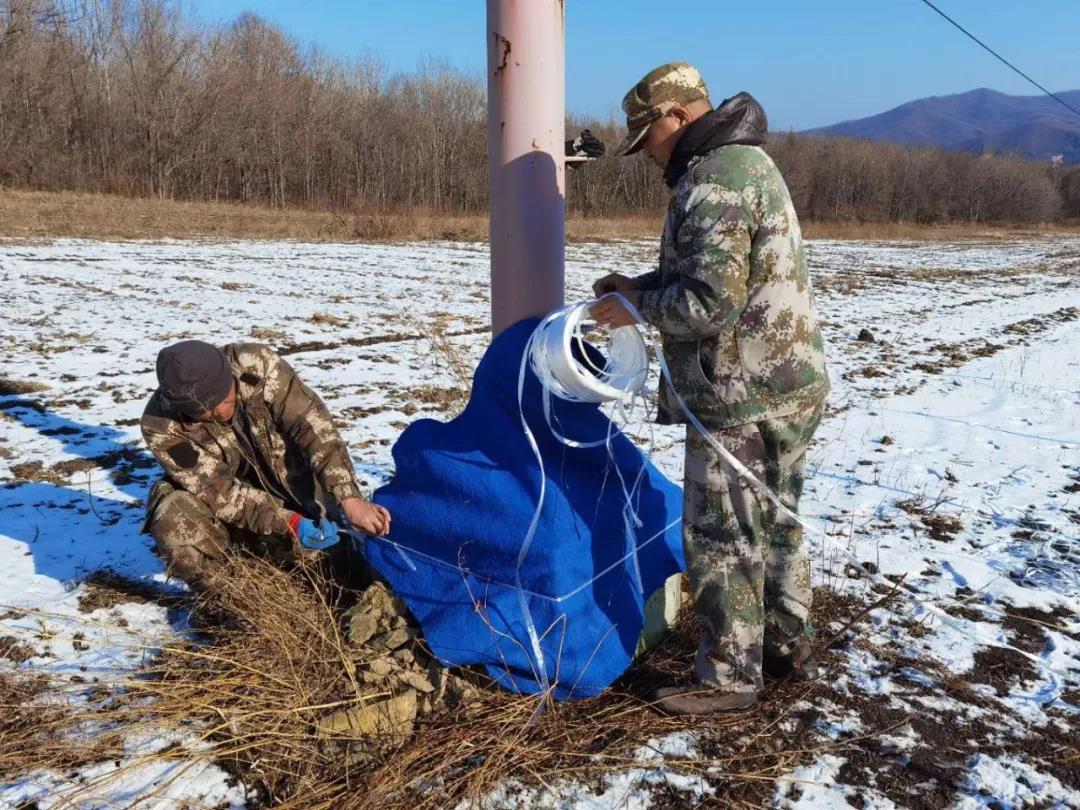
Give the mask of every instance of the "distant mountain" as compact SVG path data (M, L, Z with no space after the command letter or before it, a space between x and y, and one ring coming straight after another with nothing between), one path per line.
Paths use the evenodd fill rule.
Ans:
M981 152L1017 153L1029 158L1049 161L1053 155L1062 155L1066 163L1080 164L1080 118L1048 96L1013 96L983 88L960 94L926 98L910 102L880 114L811 130L810 134L852 137L914 145L934 144L944 148ZM1056 94L1072 106L1080 110L1080 89Z

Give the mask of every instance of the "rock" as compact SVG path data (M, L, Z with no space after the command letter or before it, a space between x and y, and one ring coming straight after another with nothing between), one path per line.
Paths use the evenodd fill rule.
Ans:
M398 742L411 734L417 712L417 696L415 692L409 691L392 698L369 702L359 706L335 712L320 721L318 727L320 734L327 736L353 736L357 737L388 736Z
M395 668L389 660L385 659L376 659L367 664L369 671L381 677L389 675Z
M858 334L857 339L858 341L872 343L877 342L874 335L868 328L862 328Z
M360 675L361 679L366 683L376 683L382 681L393 672L396 668L390 660L382 658L378 658L364 664L364 668Z
M447 699L452 697L455 704L459 704L467 701L479 696L480 690L471 682L463 678L447 673Z
M426 694L434 692L435 688L431 682L421 673L409 670L399 673L398 678L406 685L422 693Z
M374 639L373 644L391 650L395 650L403 646L417 636L417 629L410 627L402 627L383 634Z
M354 611L348 625L348 637L351 645L358 646L366 644L380 629L376 616L366 612Z
M385 614L392 617L403 616L407 617L409 613L407 608L401 599L393 595L383 583L377 582L367 588L361 596L357 605L363 612L377 614Z

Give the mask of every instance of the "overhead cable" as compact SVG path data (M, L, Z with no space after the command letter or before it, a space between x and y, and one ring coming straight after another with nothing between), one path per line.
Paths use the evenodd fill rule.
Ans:
M1059 96L1046 88L1006 59L966 29L956 21L928 0L920 0L925 4L972 40L1031 84L1075 114L1080 118L1080 111L1071 105Z

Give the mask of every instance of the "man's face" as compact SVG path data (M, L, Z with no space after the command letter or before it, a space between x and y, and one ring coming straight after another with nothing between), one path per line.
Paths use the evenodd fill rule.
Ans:
M683 129L689 121L689 115L684 108L677 106L651 124L643 140L642 151L655 163L662 169L667 167L677 142Z
M227 423L232 419L235 413L237 398L237 392L236 383L232 382L229 393L222 402L217 405L212 411L207 411L200 415L197 420L207 422L212 421L220 423Z

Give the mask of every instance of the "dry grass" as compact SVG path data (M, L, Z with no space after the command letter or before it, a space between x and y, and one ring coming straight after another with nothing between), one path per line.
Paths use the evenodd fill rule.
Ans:
M99 727L94 735L81 734L83 720L89 719L71 708L64 695L44 676L9 671L0 673L0 783L43 767L60 772L83 765L120 758L123 750L123 735L113 727Z
M328 714L372 699L359 681L366 649L351 648L338 628L343 593L330 586L317 567L286 573L256 558L234 559L214 598L202 606L220 619L205 629L204 644L173 644L157 651L145 668L114 691L85 692L87 685L52 686L41 680L0 680L0 776L12 776L39 768L68 772L81 764L118 758L121 739L174 731L189 741L146 756L126 759L120 769L81 785L69 801L93 799L106 791L111 781L151 761L194 764L213 760L255 790L261 804L287 808L377 808L381 810L438 808L476 802L508 780L555 791L563 778L587 784L625 770L648 766L633 753L652 738L683 729L701 730L700 719L667 717L652 709L646 697L656 686L686 676L691 668L697 630L685 616L665 642L641 659L619 683L599 697L570 704L548 704L538 715L538 698L512 695L490 687L482 676L465 675L477 685L470 697L424 718L409 739L331 735L318 727ZM767 700L750 712L710 720L699 757L667 762L666 767L722 785L728 806L760 806L790 769L841 743L809 747L806 742L814 717L793 708L821 686L780 682L771 688ZM816 613L821 623L850 612L851 606L820 593ZM93 736L82 733L91 726L102 731Z
M12 396L33 393L38 393L49 389L49 385L35 381L23 380L18 380L6 377L0 377L0 396Z
M1016 240L1055 234L1080 234L1080 221L1055 223L963 223L926 225L908 222L804 222L802 229L805 237L812 239L906 241L948 241Z
M472 241L486 239L486 217L449 215L420 212L333 212L292 208L284 210L252 205L144 199L85 193L0 190L0 236L19 239L74 237L130 240L170 238L255 239L294 239L308 241L387 241L452 239Z
M294 239L308 241L397 241L428 240L486 241L488 226L486 214L458 215L419 210L384 211L362 210L347 212L291 208L286 210L230 203L188 202L72 192L47 192L0 189L0 237L23 239L70 237L117 239L202 238ZM809 238L876 240L927 240L1016 239L1051 233L1080 233L1080 222L1040 224L919 225L912 223L805 223L804 231ZM663 211L652 213L603 218L570 215L567 224L568 241L594 241L659 238Z

